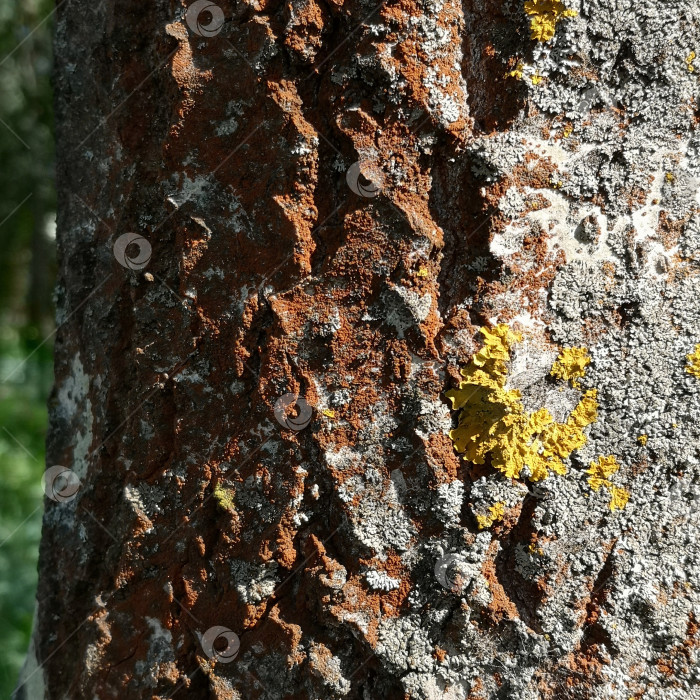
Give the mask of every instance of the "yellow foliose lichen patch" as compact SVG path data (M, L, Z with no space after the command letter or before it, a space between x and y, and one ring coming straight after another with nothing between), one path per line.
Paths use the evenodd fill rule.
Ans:
M506 74L508 77L512 77L518 79L522 79L524 72L524 65L522 61L520 61L516 64L515 68L510 71Z
M458 388L445 393L452 402L453 410L460 410L458 426L450 432L455 448L466 460L483 465L488 457L492 466L509 478L518 478L525 467L530 471L529 478L533 482L547 478L551 473L566 474L566 468L563 460L586 443L584 428L596 420L597 412L596 389L587 390L564 423L556 422L547 408L543 407L533 412L527 412L522 404L520 390L506 388L511 346L521 340L521 336L513 331L504 323L491 328L481 328L484 345L461 371L463 378Z
M594 491L598 491L601 487L605 487L608 491L610 495L609 507L613 511L617 509L620 510L625 507L629 499L630 494L627 490L614 486L609 478L619 470L620 466L613 454L608 456L600 456L596 462L591 462L590 467L587 471L589 484Z
M700 344L697 344L693 352L687 355L687 363L685 368L688 373L700 379Z
M505 502L497 502L489 508L489 513L486 515L476 515L476 517L479 529L486 529L503 518L505 511Z
M610 509L613 511L617 509L622 510L626 505L629 499L630 495L628 491L622 488L612 486L610 489Z
M235 492L233 489L227 488L217 484L213 494L219 506L223 509L231 512L235 512Z
M603 456L599 457L597 462L591 462L590 467L587 471L589 475L588 480L589 485L596 491L602 486L611 486L608 478L618 471L620 466L613 454L606 457Z
M585 376L585 369L590 362L590 358L587 349L582 347L572 347L563 349L553 366L551 372L551 376L564 380L570 380L575 388L579 388L578 380Z
M527 0L524 5L525 12L530 16L531 38L540 42L544 42L549 40L554 36L557 23L564 17L573 17L577 15L577 11L567 9L561 0Z

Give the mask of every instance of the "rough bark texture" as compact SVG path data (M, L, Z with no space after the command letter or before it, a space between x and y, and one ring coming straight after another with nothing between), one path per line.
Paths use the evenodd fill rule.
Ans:
M18 699L205 698L618 699L699 697L700 549L698 542L700 366L691 356L700 338L700 240L698 99L700 8L692 1L570 0L571 14L557 1L354 0L224 1L194 23L183 2L71 1L56 13L61 276L48 466L64 465L81 481L74 497L46 501L35 635L17 695ZM115 259L114 242L127 231L143 235L153 249L150 262L127 269ZM536 481L532 462L512 472L512 454L558 452L565 468ZM463 367L471 367L481 402L453 412L444 392L457 387ZM507 420L549 420L561 423L557 440L504 430ZM480 451L480 459L463 460L448 434L461 417ZM584 369L549 372L564 350L591 361ZM584 395L599 406L571 435L573 412ZM287 395L299 396L296 415L285 410Z

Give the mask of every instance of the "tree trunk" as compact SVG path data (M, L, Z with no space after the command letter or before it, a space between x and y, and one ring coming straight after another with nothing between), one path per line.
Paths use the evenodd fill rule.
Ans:
M700 551L696 510L700 496L700 240L698 98L700 7L690 0L628 4L607 0L496 2L227 1L73 3L58 7L56 53L60 269L55 379L48 444L46 498L35 633L15 697L33 700L153 698L289 699L699 698Z

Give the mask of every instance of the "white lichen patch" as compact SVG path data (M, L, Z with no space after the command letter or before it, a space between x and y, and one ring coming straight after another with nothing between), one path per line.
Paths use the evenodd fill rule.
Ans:
M435 511L438 518L446 525L454 526L459 522L464 496L464 483L458 479L449 483L440 484L437 488L435 500Z
M90 385L90 378L84 371L80 357L77 353L73 358L70 372L57 387L57 411L60 418L66 422L66 429L74 430L72 442L73 451L71 464L63 465L72 470L82 482L86 478L89 460L89 451L93 441L93 416L92 405L89 397Z
M280 581L277 571L278 566L276 562L270 562L258 564L242 560L231 560L230 565L231 575L241 603L248 604L257 604L273 594Z
M135 669L136 673L145 681L149 687L156 687L159 681L163 678L173 677L177 672L176 655L171 631L164 626L160 620L152 617L146 617L145 620L150 630L147 643L148 644L147 659L136 662Z
M335 696L342 697L348 694L352 688L351 683L343 674L342 664L341 659L333 655L329 649L323 644L312 642L309 654L309 667L312 673L321 681L328 691L334 693Z
M398 589L401 583L400 579L394 578L390 576L384 571L368 570L365 574L365 578L370 588L376 590L389 591Z
M189 201L198 202L205 197L207 190L210 186L208 177L198 176L191 180L188 175L182 173L178 189L167 196L169 201L175 206L179 208Z

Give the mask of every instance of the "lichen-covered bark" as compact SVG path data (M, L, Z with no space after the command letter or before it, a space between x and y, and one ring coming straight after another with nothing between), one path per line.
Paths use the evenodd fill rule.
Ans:
M35 634L16 697L37 700L136 698L298 699L699 698L700 548L698 541L700 370L700 235L698 101L700 7L694 2L414 0L247 1L207 3L71 0L58 8L56 42L61 274L48 466L61 465L74 474L46 499ZM126 232L144 237L127 248Z

